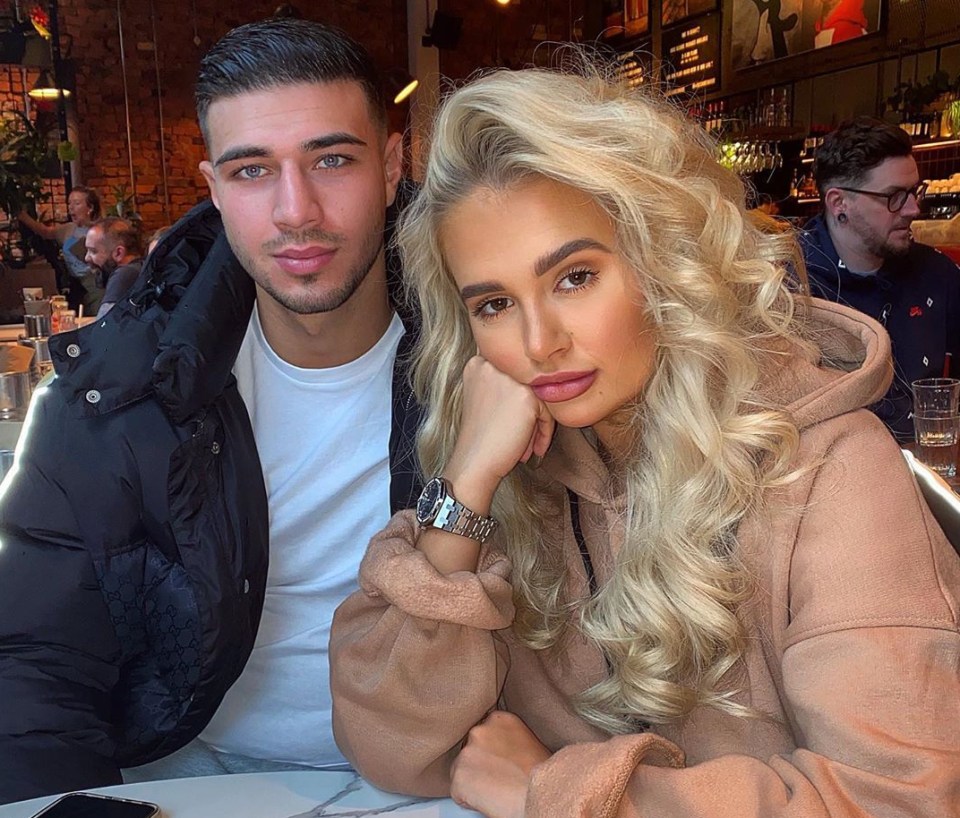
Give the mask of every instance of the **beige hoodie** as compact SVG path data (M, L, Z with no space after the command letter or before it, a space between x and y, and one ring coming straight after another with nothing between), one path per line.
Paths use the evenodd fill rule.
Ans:
M494 546L485 549L477 572L441 576L414 547L416 530L411 512L400 513L371 543L360 573L361 589L340 606L333 625L331 657L335 736L342 750L368 780L388 790L434 795L449 794L449 766L468 730L497 705L519 715L555 755L534 769L526 807L527 818L606 816L665 818L850 818L854 816L948 818L960 813L960 559L934 523L892 437L864 407L884 394L891 376L889 338L873 320L838 305L815 301L810 322L829 368L798 352L772 369L763 391L789 407L802 431L797 466L810 465L798 482L767 493L762 509L744 518L737 536L758 588L740 612L750 645L738 669L739 701L770 715L770 720L738 718L708 707L652 732L609 738L575 715L568 698L603 677L606 665L600 653L583 639L574 639L561 656L532 651L513 640L510 562ZM605 467L578 431L562 429L542 467L558 483L580 496L581 525L600 584L609 576L618 525L616 504L604 499ZM557 508L554 537L567 556L573 589L586 596L588 584L566 509Z

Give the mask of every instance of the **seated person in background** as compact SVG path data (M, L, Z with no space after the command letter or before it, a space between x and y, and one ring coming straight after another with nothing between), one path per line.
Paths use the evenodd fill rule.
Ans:
M103 295L103 287L99 284L97 272L90 269L85 259L86 250L84 240L89 227L100 217L100 200L96 191L87 187L75 186L68 197L68 210L70 221L59 224L44 224L23 211L17 217L22 224L45 240L56 241L62 250L62 256L70 275L67 291L70 307L78 310L81 305L87 315L94 315L99 308Z
M943 817L960 804L960 560L930 516L895 442L866 406L886 392L890 378L889 338L873 320L848 308L792 294L789 269L803 269L793 235L763 232L746 212L743 182L715 161L715 145L665 101L600 79L539 69L489 74L449 96L436 122L423 188L399 229L404 263L424 315L413 386L427 413L418 446L428 484L415 511L400 512L368 547L357 592L336 611L331 642L335 737L358 771L384 789L445 796L490 816L656 816L660 818L855 818Z
M142 263L138 231L129 221L116 217L107 217L93 224L86 233L86 260L90 267L99 272L104 290L103 300L95 317L101 318L130 290L140 273Z
M859 310L882 323L891 337L895 376L888 392L872 409L900 441L913 440L911 383L916 379L943 375L947 352L954 358L960 350L960 269L949 258L926 245L911 240L910 225L920 214L918 198L923 193L909 135L899 128L865 117L842 125L825 138L815 157L814 171L824 211L807 225L801 240L812 294Z
M159 243L170 230L173 225L166 225L154 231L148 243L147 250L147 255L151 254Z

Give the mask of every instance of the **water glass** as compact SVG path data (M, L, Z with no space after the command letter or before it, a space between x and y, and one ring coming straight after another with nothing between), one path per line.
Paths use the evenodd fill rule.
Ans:
M918 445L920 460L943 477L955 478L960 437L960 412L957 407L960 402L960 380L948 378L928 378L913 382L915 439Z

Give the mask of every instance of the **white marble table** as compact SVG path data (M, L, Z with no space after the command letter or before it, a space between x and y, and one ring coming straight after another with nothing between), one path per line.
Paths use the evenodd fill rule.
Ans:
M179 779L131 784L89 790L93 792L152 802L160 806L162 818L353 818L385 815L409 818L465 818L479 814L460 808L448 799L426 799L385 793L375 789L354 773L307 771L242 774ZM28 818L52 801L54 796L0 806L0 818Z

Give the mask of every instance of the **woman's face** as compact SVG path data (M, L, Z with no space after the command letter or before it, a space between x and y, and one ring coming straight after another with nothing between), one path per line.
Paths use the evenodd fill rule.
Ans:
M634 272L617 250L614 224L587 194L553 181L540 178L500 193L481 187L451 210L441 226L440 238L444 256L469 313L472 330L481 356L520 383L530 385L560 425L595 428L602 441L617 437L616 413L641 393L655 367L655 333L652 323L646 319Z
M86 193L82 191L75 191L70 193L68 200L68 212L73 222L80 224L88 224L91 220L91 213L92 209L89 203Z

